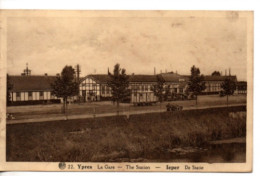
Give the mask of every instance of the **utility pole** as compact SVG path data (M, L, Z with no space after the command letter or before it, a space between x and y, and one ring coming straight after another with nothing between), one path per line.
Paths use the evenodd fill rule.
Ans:
M80 75L81 69L80 71L80 66L78 63L76 66L76 80L78 84L79 87L80 84ZM79 89L78 93L78 97L77 100L78 98L78 103L80 103L80 91L79 93L80 89Z

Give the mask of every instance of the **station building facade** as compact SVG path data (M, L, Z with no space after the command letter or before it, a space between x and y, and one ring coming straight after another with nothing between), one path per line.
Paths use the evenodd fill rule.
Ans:
M174 73L166 73L168 74L152 75L129 75L129 87L130 97L129 95L130 102L146 102L144 101L152 102L157 101L157 97L154 94L153 89L152 91L153 86L157 84L157 76L160 76L165 82L165 87L169 86L170 93L184 93L187 87L188 78ZM93 74L81 79L80 88L80 96L84 102L89 101L95 101L110 100L111 96L112 96L111 89L108 85L108 82L110 78L107 74Z
M45 75L39 76L33 76L29 74L23 74L20 76L9 76L10 82L12 89L10 93L11 97L11 101L13 105L26 104L58 103L63 101L61 99L54 96L51 92L52 90L51 85L55 80L57 76L49 76ZM189 76L185 75L180 75L176 73L171 72L169 73L163 73L156 75L134 75L136 74L129 75L129 90L130 94L128 98L130 102L151 102L158 101L152 89L157 83L158 76L164 80L165 88L167 87L171 95L180 95L185 94L188 87ZM108 85L110 78L107 74L92 74L80 79L79 91L80 98L82 102L93 101L104 101L111 100L112 94L111 89ZM237 94L247 94L247 83L242 81L238 82L236 76L205 76L205 82L206 88L202 94L219 94L222 89L221 85L226 78L229 78L236 82L237 88L235 92ZM71 97L71 99L76 100L78 97Z

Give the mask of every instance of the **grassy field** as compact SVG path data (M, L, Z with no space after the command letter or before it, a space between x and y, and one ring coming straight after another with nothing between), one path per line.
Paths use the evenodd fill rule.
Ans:
M126 162L138 161L142 162L149 161L174 161L174 155L169 155L168 151L176 149L189 147L193 149L202 148L208 145L210 141L241 137L245 137L246 133L246 117L233 118L229 116L229 112L246 111L245 107L219 108L215 108L200 110L194 110L175 112L154 113L130 116L128 120L121 116L103 118L70 120L23 124L7 125L7 161L60 161L83 162L95 162L128 161Z
M13 114L18 119L34 118L38 118L42 116L62 116L61 112L62 104L53 104L51 105L47 105L19 106L15 106L7 107L7 112ZM110 102L93 102L91 103L73 104L69 105L68 114L69 115L92 114L95 112L99 114L102 113L117 112L117 107ZM226 97L220 97L217 95L209 95L207 96L198 96L198 107L208 107L216 105L226 105ZM135 107L131 104L121 103L119 111L133 111L148 110L165 109L165 105L169 102L163 102L161 105L158 103L152 106L145 106ZM246 95L235 95L229 97L229 104L237 104L246 103ZM195 100L187 100L185 101L176 101L172 102L185 107L183 108L195 107Z

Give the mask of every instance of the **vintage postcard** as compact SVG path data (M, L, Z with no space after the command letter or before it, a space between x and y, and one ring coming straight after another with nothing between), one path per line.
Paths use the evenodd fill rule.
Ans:
M0 95L1 99L0 114L0 171L69 171L184 172L251 172L253 157L253 11L78 11L24 10L1 10L0 15L0 51L1 55L0 66Z

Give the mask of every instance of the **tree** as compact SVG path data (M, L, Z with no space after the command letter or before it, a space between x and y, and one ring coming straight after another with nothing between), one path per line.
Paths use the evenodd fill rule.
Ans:
M215 76L221 76L221 73L219 71L215 71L210 75Z
M170 85L166 85L165 87L164 100L168 100L168 98L171 94L170 89Z
M108 86L111 88L112 100L114 102L116 102L117 106L118 109L121 101L125 98L129 96L129 89L128 91L129 83L129 77L130 76L126 75L126 71L123 67L123 69L120 68L120 64L117 63L114 67L114 70L112 75L109 71L108 69L108 74L110 78L108 82Z
M10 82L10 77L7 73L7 82L6 97L6 101L7 105L9 105L11 101L11 94L10 94L13 87L13 86Z
M222 90L223 89L222 95L227 97L227 107L228 105L228 97L229 95L233 95L236 88L236 84L235 81L234 81L228 77L228 79L227 77L221 85Z
M165 80L159 75L156 76L157 80L157 82L154 86L153 84L152 90L155 96L157 96L160 103L164 100L165 95L164 94L164 88Z
M67 105L67 101L68 97L75 96L78 94L79 90L79 85L77 81L75 79L75 71L72 66L65 66L62 71L61 74L61 76L57 76L55 81L52 85L51 83L52 90L52 94L55 95L55 96L63 99L63 108L62 112L65 113L66 113Z
M194 96L195 94L196 100L195 98L196 102L196 106L197 104L197 96L206 88L204 80L204 76L200 74L200 69L195 67L194 64L191 68L191 74L190 79L188 83L188 90L193 93Z

